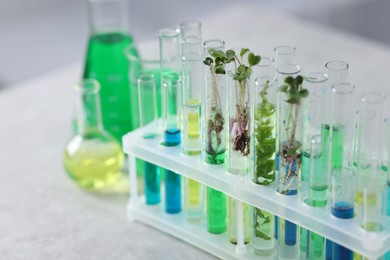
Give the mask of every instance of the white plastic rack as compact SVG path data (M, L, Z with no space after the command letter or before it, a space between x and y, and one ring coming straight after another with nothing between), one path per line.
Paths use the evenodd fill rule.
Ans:
M197 224L186 223L184 214L166 214L161 206L149 206L145 204L143 197L138 195L136 170L135 165L135 158L141 159L195 180L207 186L223 192L227 195L247 204L260 208L323 236L370 259L375 259L381 256L390 249L390 233L388 229L381 232L368 232L361 228L357 218L345 220L333 217L330 213L328 207L311 207L301 202L298 195L294 196L287 196L277 193L274 186L260 186L252 183L247 175L241 176L227 173L225 165L209 165L203 162L200 156L189 156L181 153L180 146L172 147L161 146L161 138L151 139L145 139L141 137L142 128L129 133L123 137L124 152L128 155L130 173L131 195L128 206L128 218L139 221L177 237L223 259L250 259L258 257L252 253L250 244L245 246L238 232L237 246L231 244L226 234L220 235L214 235L207 232L207 228L204 222ZM390 218L387 218L387 228L390 224ZM239 224L238 230L243 227Z

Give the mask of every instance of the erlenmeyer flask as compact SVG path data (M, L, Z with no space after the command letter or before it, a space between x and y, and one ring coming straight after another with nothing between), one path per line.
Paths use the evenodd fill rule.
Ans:
M78 132L65 146L63 158L65 168L69 176L78 184L83 187L91 189L96 189L105 187L114 183L118 180L123 166L124 158L120 144L113 136L103 130L101 116L101 111L99 101L99 83L95 80L83 80L82 82L75 84L74 88L76 96L75 103L77 118L77 126Z
M137 127L139 123L138 114L138 107L133 105L132 100L137 98L137 91L136 86L131 86L128 77L129 67L127 59L124 53L125 49L133 42L132 36L127 31L127 0L117 0L113 1L107 0L88 0L90 27L90 34L84 70L84 78L96 79L101 84L101 90L100 99L102 111L102 116L104 129L110 133L120 141L123 135ZM132 52L137 53L136 49L133 47Z

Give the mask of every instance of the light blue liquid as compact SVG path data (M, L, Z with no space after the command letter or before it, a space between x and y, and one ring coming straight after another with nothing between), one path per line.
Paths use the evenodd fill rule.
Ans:
M165 170L165 202L166 200L165 208L166 212L172 214L179 213L181 210L181 176L171 171L167 170Z
M180 144L181 140L181 133L180 129L176 128L169 128L165 130L164 135L164 145L169 146L175 146Z
M144 182L145 188L146 204L151 205L159 204L161 202L160 191L160 168L157 166L148 162L144 161Z

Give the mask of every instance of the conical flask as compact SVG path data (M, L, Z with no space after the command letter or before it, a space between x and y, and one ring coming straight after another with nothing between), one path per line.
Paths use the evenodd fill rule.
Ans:
M64 166L68 174L76 183L85 188L92 189L97 189L105 187L115 183L120 176L121 170L123 166L124 158L120 144L113 136L103 130L101 116L101 112L99 100L99 83L95 80L83 80L82 82L75 84L74 88L75 94L75 104L77 119L77 133L65 146L63 157Z
M117 0L113 1L107 0L88 0L89 13L90 35L87 50L83 78L95 79L99 82L101 87L100 98L102 113L102 117L104 129L110 133L120 142L123 135L137 127L139 123L138 107L133 100L137 98L137 91L136 86L131 86L128 79L129 67L128 61L124 53L125 49L133 42L132 36L128 33L127 26L127 0ZM134 47L132 52L137 53Z

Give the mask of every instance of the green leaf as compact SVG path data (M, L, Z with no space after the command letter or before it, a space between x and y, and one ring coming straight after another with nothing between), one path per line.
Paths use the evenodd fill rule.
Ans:
M217 50L212 48L209 51L209 53L212 57L217 58L217 57L221 58L226 57L224 52L220 51L222 50Z
M260 62L261 58L259 55L254 55L251 51L248 56L248 63L250 66L254 66L258 64Z
M240 52L240 56L242 57L243 56L248 52L251 51L247 48L242 48Z
M210 65L214 62L213 61L210 57L206 57L204 61L202 62L206 65L208 66L212 66Z
M227 50L226 53L226 57L229 59L234 59L235 55L235 51L233 50Z
M296 85L301 85L303 81L303 77L299 75L296 77Z
M283 85L279 87L278 90L278 91L286 93L289 87L288 85Z
M288 77L286 77L284 82L290 85L291 87L294 83L294 78L290 76Z
M299 97L293 96L286 100L287 103L292 104L299 104L300 102L300 101Z
M299 94L301 98L306 98L309 94L308 90L306 89L301 89L303 90L299 91Z
M218 66L215 70L215 73L218 74L226 74L226 73L225 69L221 66L219 68Z
M256 237L261 238L265 240L270 240L271 238L267 235L259 230L256 230Z

